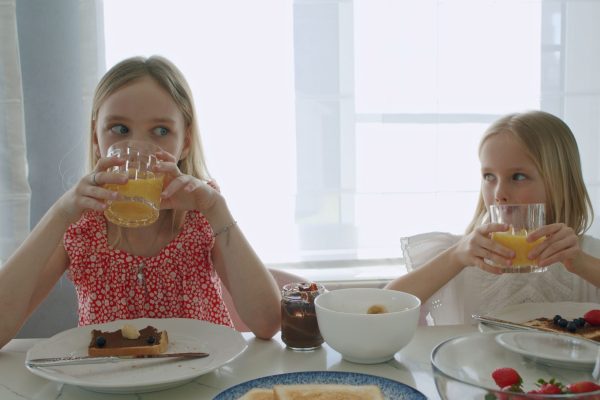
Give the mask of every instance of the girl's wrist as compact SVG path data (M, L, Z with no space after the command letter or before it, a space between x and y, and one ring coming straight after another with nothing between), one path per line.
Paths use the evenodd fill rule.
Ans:
M462 260L462 259L458 253L460 250L460 243L456 243L450 247L446 250L448 258L448 266L455 269L459 272L463 270L467 265Z
M216 200L211 207L203 211L203 214L215 232L221 231L223 229L227 226L231 225L234 219L229 210L226 203L225 199L218 193L214 196L217 196Z

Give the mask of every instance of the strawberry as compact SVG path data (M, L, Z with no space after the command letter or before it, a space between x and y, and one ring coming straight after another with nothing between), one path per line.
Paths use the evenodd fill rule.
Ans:
M499 368L492 372L492 377L497 385L501 388L509 387L514 386L520 387L522 383L522 379L516 370L512 368Z
M553 383L546 383L542 384L537 392L537 393L544 394L562 394L563 392L561 388L557 385Z
M568 393L586 393L595 391L600 390L600 385L590 381L582 381L580 382L572 383L566 386Z
M600 326L600 310L596 309L595 310L591 310L585 313L583 319L588 323L593 326Z

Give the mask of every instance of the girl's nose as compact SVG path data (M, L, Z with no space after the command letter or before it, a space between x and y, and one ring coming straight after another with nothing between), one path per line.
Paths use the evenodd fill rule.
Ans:
M496 186L495 197L495 202L498 204L505 204L509 202L509 198L503 184L499 183L497 187Z

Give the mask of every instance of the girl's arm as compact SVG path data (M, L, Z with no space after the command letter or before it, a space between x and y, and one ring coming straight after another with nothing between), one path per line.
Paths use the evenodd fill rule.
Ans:
M216 234L215 243L212 253L213 266L230 293L240 317L252 332L259 338L270 339L280 328L280 293L276 282L255 253L237 224L233 224L234 220L223 197L212 182L208 183L186 174L181 173L176 164L177 160L168 152L162 152L156 155L161 159L161 163L155 167L156 171L165 173L169 178L161 196L161 209L190 210L198 210L205 216ZM229 226L225 232L220 231Z
M502 269L488 264L484 260L490 260L498 264L510 265L510 259L515 256L512 250L507 249L490 239L491 232L507 230L507 226L503 224L488 224L480 227L469 234L462 237L458 242L441 253L435 256L429 261L417 269L397 278L388 284L386 288L410 293L420 298L422 302L426 301L436 292L462 271L466 266L476 266L486 271L497 274L501 273Z
M101 187L104 183L122 183L127 179L119 175L101 172L112 166L122 164L122 160L104 158L99 161L93 174L85 176L53 205L21 245L0 269L0 348L13 338L31 313L48 294L68 266L68 258L62 242L65 231L70 224L76 222L87 209L102 211L105 207L105 200L116 198L117 194Z
M232 217L222 196L218 195L216 202L210 209L203 213L217 234L212 254L214 266L223 282L232 296L236 309L244 322L257 337L264 339L270 339L280 328L280 292L274 279L257 256Z
M54 205L46 214L17 250L0 269L0 316L0 348L13 338L31 313L48 294L67 267L67 256L61 242L68 223Z
M397 290L413 294L419 298L422 303L426 302L431 296L462 271L463 267L458 261L455 256L456 250L456 244L441 253L417 269L395 279L386 285L386 289Z
M570 265L565 264L565 267L571 272L576 274L596 287L600 287L600 259L594 257L582 251L579 257L575 259L573 263Z

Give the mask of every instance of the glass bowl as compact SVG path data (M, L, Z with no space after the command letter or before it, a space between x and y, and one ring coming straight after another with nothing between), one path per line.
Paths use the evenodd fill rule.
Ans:
M497 331L499 332L479 333L451 338L437 345L432 352L431 361L438 393L443 400L464 400L475 399L479 400L556 399L600 400L600 390L583 394L569 394L551 395L501 392L492 377L492 372L499 368L510 367L515 369L523 379L523 388L525 392L537 389L536 382L540 379L547 381L553 378L565 385L582 381L596 381L592 375L593 365L583 368L579 364L571 368L564 364L556 365L546 362L538 348L536 353L528 355L502 344L502 338L498 341L498 336L512 331Z

